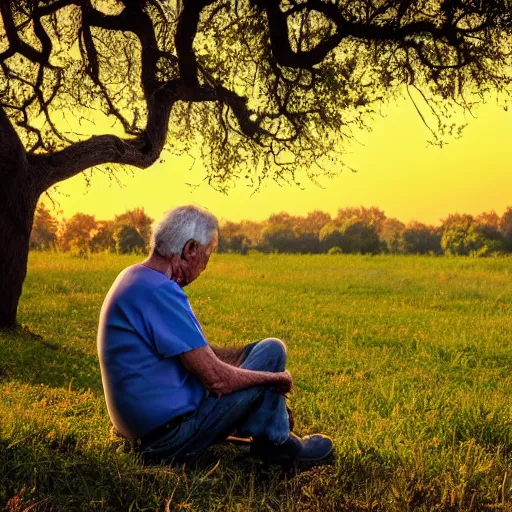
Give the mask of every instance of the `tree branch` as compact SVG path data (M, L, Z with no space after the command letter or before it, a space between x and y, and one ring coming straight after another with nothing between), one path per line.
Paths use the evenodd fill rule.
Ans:
M83 38L86 49L83 55L89 63L88 73L96 84L100 86L112 114L118 118L122 117L115 107L104 85L100 81L96 49L92 40L90 28L95 27L111 30L134 33L140 40L142 52L141 59L141 81L147 105L148 114L145 131L133 138L122 138L112 135L95 136L87 140L71 144L63 150L49 155L31 155L30 160L37 172L41 192L58 182L73 176L88 168L107 163L117 163L131 165L140 168L146 168L157 160L165 144L171 110L177 98L177 82L159 83L156 78L156 64L161 52L158 48L153 25L147 13L137 4L129 4L119 15L106 15L92 7L90 0L70 2L58 2L51 7L68 5L72 3L81 5L83 18ZM128 134L130 127L123 123Z
M37 35L40 39L43 46L43 52L40 52L22 40L19 36L18 31L13 18L10 1L4 0L0 2L0 13L2 18L9 44L9 48L0 54L0 63L11 57L18 52L33 62L36 62L44 66L48 66L48 59L46 55L47 45L47 41L43 38L42 40L39 27L35 26Z
M42 170L42 176L40 182L40 189L41 193L60 181L67 179L89 168L108 163L117 163L130 165L143 169L147 168L157 160L165 144L170 114L177 97L173 88L175 83L170 83L153 94L149 107L148 121L145 131L136 138L125 139L112 135L105 135L95 136L85 141L77 142L62 150L50 155L30 155L30 162L34 167Z
M192 102L219 102L227 106L234 114L244 135L251 137L259 133L261 134L266 133L261 129L254 113L247 107L247 98L241 96L222 85L214 84L211 86L199 86L193 89L180 87L178 94L180 100Z
M153 93L160 85L156 78L156 65L161 53L158 47L153 24L147 13L140 6L128 6L119 15L106 15L92 8L88 8L84 10L84 18L83 25L89 27L93 26L110 30L134 33L138 38L141 44L141 80L147 102ZM91 75L96 83L97 78Z
M72 5L76 5L80 3L76 0L58 0L53 3L48 5L42 6L38 6L36 10L36 14L41 17L53 14L59 10L67 6Z
M285 12L281 10L279 3L273 0L262 0L268 18L272 53L279 65L294 68L310 69L324 60L328 53L338 46L343 39L349 37L378 41L388 40L393 41L403 41L422 34L429 35L434 39L447 41L453 47L459 46L462 42L463 32L453 25L445 24L441 27L430 21L415 21L401 26L394 20L385 24L375 24L346 20L336 5L322 0L309 0ZM336 33L327 37L310 50L306 51L293 51L289 41L288 16L305 10L309 12L316 11L322 14L336 26ZM423 63L429 62L424 58Z
M265 8L268 20L271 39L271 46L272 52L278 63L283 66L295 68L310 68L324 59L327 54L331 51L340 43L344 36L340 29L345 21L335 4L329 4L316 0L310 0L306 3L300 5L300 10L315 10L325 15L335 23L338 29L336 34L328 37L311 50L294 52L291 47L289 37L289 32L287 19L292 12L297 12L297 8L288 12L282 11L278 2L271 0L265 0Z
M198 86L197 66L197 62L193 48L193 44L198 28L201 11L207 6L215 2L215 0L184 0L184 6L179 18L175 36L175 45L178 57L178 63L181 76L183 82L187 87L194 88Z

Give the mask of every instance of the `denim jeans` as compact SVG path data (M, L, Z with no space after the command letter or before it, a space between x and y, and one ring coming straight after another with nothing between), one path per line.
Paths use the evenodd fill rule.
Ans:
M257 386L220 397L209 395L205 397L194 412L160 438L145 446L140 447L145 460L150 461L173 459L178 460L186 455L193 455L216 443L221 441L234 432L241 437L257 437L278 445L284 442L289 436L289 420L284 396L276 391L270 386ZM273 372L284 372L286 361L286 350L282 342L274 338L268 338L262 341L249 345L246 350L245 357L241 367L246 369Z

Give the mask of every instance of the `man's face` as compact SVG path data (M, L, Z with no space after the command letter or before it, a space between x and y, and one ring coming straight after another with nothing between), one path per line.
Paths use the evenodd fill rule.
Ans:
M218 243L218 233L215 232L209 245L205 245L195 242L190 246L188 241L184 250L185 254L184 255L187 262L184 270L185 278L184 286L192 282L199 277L200 274L205 270L211 255L217 249Z

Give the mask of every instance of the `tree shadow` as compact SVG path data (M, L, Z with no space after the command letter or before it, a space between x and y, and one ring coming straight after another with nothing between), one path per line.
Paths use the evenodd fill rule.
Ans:
M33 424L25 423L6 437L0 437L0 510L21 511L33 506L33 510L122 510L155 509L161 506L163 497L172 496L173 502L182 504L208 502L213 495L217 501L246 499L251 486L254 492L264 492L271 482L282 482L296 474L293 468L270 466L248 455L247 451L229 443L220 443L193 457L189 457L181 464L145 464L129 442L121 438L100 443L102 448L84 448L91 441L81 429L52 432L43 426L33 429ZM73 389L90 389L98 395L102 394L101 380L97 358L78 349L63 347L24 328L20 328L7 332L0 332L0 383L10 381L37 386L42 384L51 388L68 388L72 382Z
M171 510L207 510L213 502L219 505L218 510L240 510L240 504L253 501L255 494L262 501L279 499L278 487L284 489L288 481L282 471L275 467L267 467L256 461L242 456L232 446L218 445L207 450L200 456L175 466L167 464L153 465L144 465L136 453L126 451L117 442L98 449L82 449L80 440L73 434L66 434L50 440L44 431L38 431L14 440L0 437L0 509L12 512L31 509L39 511L62 510L155 510L164 508L172 502Z
M131 510L161 508L166 499L185 508L215 502L226 503L225 510L236 510L237 503L250 503L254 492L262 503L267 499L274 504L278 502L277 490L285 491L293 479L304 472L294 466L270 465L248 454L247 450L227 442L214 445L197 456L189 457L181 464L144 464L140 456L125 439L105 441L96 448L83 448L90 445L89 433L68 430L50 435L47 427L32 429L28 423L0 440L0 508L14 512L32 507L36 511L55 510ZM90 389L99 395L103 393L97 357L73 348L63 347L23 328L0 333L0 382L9 380L32 385L42 384L51 388L67 388L71 381L73 389ZM331 466L327 477L333 480L337 469ZM323 488L329 488L327 478L317 484ZM308 470L309 474L318 475L317 469Z
M177 490L178 479L176 475L163 472L145 471L141 470L136 459L107 451L100 452L83 450L78 447L76 438L72 435L66 435L50 441L44 438L43 432L35 432L30 436L22 440L10 441L6 439L0 439L0 466L2 470L2 477L0 481L0 509L12 511L34 509L38 511L53 510L126 510L131 509L138 510L142 504L150 504L155 498L155 493L165 496Z
M61 346L34 333L23 327L5 331L0 331L0 380L14 380L32 385L43 384L49 387L68 387L89 389L98 394L102 392L101 376L99 370L99 364L97 356L86 353L80 349Z

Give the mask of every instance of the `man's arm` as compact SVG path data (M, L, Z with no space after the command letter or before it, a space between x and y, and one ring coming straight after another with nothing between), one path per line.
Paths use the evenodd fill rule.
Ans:
M243 357L245 352L245 347L220 347L209 344L217 358L218 358L222 361L233 366L239 367L242 362Z
M217 357L210 346L204 346L181 354L180 359L186 369L198 376L201 381L207 390L221 396L254 386L274 386L276 390L284 394L290 391L292 386L292 379L290 373L286 370L283 372L269 372L249 370L235 367L223 361Z

